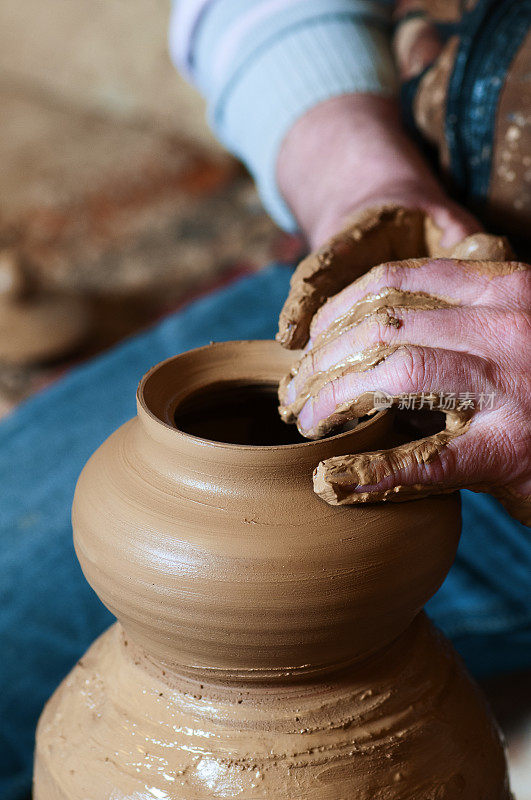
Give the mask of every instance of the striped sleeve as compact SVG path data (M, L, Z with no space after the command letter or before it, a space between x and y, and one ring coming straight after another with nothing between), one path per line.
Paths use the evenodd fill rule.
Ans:
M383 0L177 0L173 6L169 36L172 57L183 73L198 86L207 99L210 122L222 142L247 165L254 177L266 208L276 221L287 230L296 230L296 224L278 189L276 181L276 165L282 141L296 120L315 105L334 96L359 92L386 95L394 93L396 81L390 46L390 32L392 4Z

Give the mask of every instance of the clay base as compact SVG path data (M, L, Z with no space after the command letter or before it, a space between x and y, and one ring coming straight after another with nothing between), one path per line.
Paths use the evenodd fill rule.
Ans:
M321 683L226 688L183 680L140 654L117 623L93 645L48 702L38 726L34 788L34 800L145 800L205 800L209 798L336 800L421 800L510 800L503 750L497 732L481 697L448 642L420 615L406 632L384 652Z

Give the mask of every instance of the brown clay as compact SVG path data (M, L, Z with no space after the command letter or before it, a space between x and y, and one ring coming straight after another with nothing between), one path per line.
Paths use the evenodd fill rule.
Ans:
M86 305L80 298L68 297L58 292L47 292L32 285L24 271L14 251L6 250L0 252L0 362L23 365L49 361L68 353L78 345L86 334L89 326L89 317Z
M401 327L401 315L412 309L425 310L456 306L455 299L386 287L377 293L367 293L321 333L315 334L320 309L327 299L357 279L357 287L361 290L373 280L373 267L388 271L419 268L436 259L452 259L453 264L464 271L476 273L490 279L529 269L528 265L511 260L513 253L507 238L483 233L472 234L452 247L443 247L440 243L442 232L430 217L421 211L388 206L363 211L321 249L300 263L292 277L289 295L280 316L278 339L285 348L302 347L311 339L311 351L302 353L279 383L279 413L285 423L298 423L298 416L305 404L312 401L325 385L350 373L368 371L407 346L382 343L360 352L353 352L325 371L311 371L295 399L288 399L288 385L308 360L312 365L316 352L368 318L387 326ZM455 487L435 484L395 485L378 493L358 491L360 486L373 486L399 470L408 456L420 463L430 463L445 449L451 440L467 431L472 420L469 411L446 410L446 428L438 434L395 448L331 458L317 464L314 474L314 489L321 498L332 504L357 504L369 501L400 501L453 491ZM329 416L304 435L317 440L343 423L374 413L374 393L366 392L338 405ZM507 487L494 487L475 484L467 488L494 493L514 517L525 524L531 524L531 496L519 495ZM401 251L400 260L380 262L381 254ZM433 387L426 401L437 400L438 387ZM388 400L397 404L399 396Z
M376 293L368 293L354 304L318 335L312 336L312 349L306 353L301 353L299 359L279 382L279 414L285 423L297 423L298 416L304 405L316 397L325 385L350 373L370 370L406 346L381 343L365 350L353 352L326 370L314 372L310 369L310 375L294 400L290 402L286 399L286 388L308 360L311 364L319 350L368 318L392 326L400 326L399 312L404 313L410 309L423 310L450 308L458 305L455 300L425 293L397 289L390 287ZM482 275L490 279L529 269L528 265L520 262L479 260L482 255L492 253L500 254L507 252L504 237L491 237L485 234L477 234L464 240L451 250L453 264L462 270ZM312 430L305 433L308 438L319 438L348 420L353 420L373 412L373 398L366 393L338 406L333 413ZM469 415L447 411L447 432L451 434L444 442L468 430ZM386 269L414 270L429 264L431 260L418 258L385 264ZM372 274L359 279L357 284L361 292L373 279ZM457 251L468 254L468 258L462 261L452 255ZM312 322L309 329L312 334Z
M77 485L73 513L75 548L87 579L119 621L91 647L49 702L38 725L34 800L152 800L206 800L214 797L279 800L385 800L437 797L446 800L510 800L503 750L488 711L450 646L419 611L443 580L454 558L459 536L459 506L456 494L392 506L343 507L325 504L313 493L311 471L320 460L386 446L392 416L384 411L349 431L317 441L276 444L275 403L256 420L248 392L264 394L289 370L294 356L271 341L216 344L169 360L152 369L139 385L137 417L124 425L99 448L84 469ZM230 392L243 412L230 418Z
M419 209L407 209L396 206L383 206L363 210L351 218L340 232L299 264L293 275L288 296L280 315L277 339L285 348L300 349L307 343L312 319L317 311L327 299L344 288L373 267L387 262L410 259L449 257L460 259L491 261L502 261L513 257L510 245L504 237L481 233L471 235L453 247L445 248L440 245L441 231L427 213Z
M364 210L348 222L345 228L316 252L311 254L299 264L291 280L289 294L280 315L277 339L283 346L292 349L302 348L307 342L311 320L317 310L326 299L339 291L372 267L383 262L427 255L424 233L425 213L418 209L405 209L395 206L386 206Z

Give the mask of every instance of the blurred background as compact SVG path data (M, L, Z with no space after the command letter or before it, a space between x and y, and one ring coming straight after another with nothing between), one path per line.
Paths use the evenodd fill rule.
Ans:
M202 99L177 73L168 56L166 36L170 0L24 0L2 0L0 15L0 99L2 122L0 129L0 317L3 295L22 275L34 298L40 291L68 296L83 317L88 309L93 324L79 346L37 355L0 351L0 414L54 377L72 361L95 354L171 310L189 298L244 271L253 270L275 258L292 258L297 244L278 231L263 212L251 182L241 167L221 149L207 127Z
M207 127L202 99L177 74L168 57L166 36L170 0L2 0L0 14L0 387L0 416L73 366L145 327L199 294L274 260L294 261L301 252L301 242L280 232L264 213L248 175L217 143ZM492 679L483 684L508 739L516 800L531 799L531 680L526 675ZM40 313L48 297L55 297L64 319L64 340L48 344L44 332L38 352L26 343L12 348L19 320L35 314L36 330L47 330Z

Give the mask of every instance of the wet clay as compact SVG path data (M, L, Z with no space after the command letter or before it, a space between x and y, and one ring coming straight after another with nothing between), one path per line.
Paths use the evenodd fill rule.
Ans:
M409 210L394 206L364 210L348 223L343 230L317 251L311 254L299 264L291 280L289 294L280 315L277 339L283 346L292 349L301 349L308 339L311 320L319 307L330 297L377 264L404 258L427 255L425 251L424 224L425 214L419 210Z
M442 582L455 556L460 528L458 495L430 498L394 506L347 507L325 504L313 492L311 472L318 461L385 446L390 437L391 413L383 411L338 436L299 443L274 443L274 429L254 424L235 425L229 414L231 393L245 405L248 391L266 393L290 367L294 356L271 341L218 344L170 359L149 372L138 389L138 416L115 432L90 459L77 484L73 512L75 550L89 583L119 620L88 650L45 707L37 732L34 800L148 800L188 800L227 797L309 800L444 798L450 800L510 800L503 749L488 710L452 649L420 611ZM238 443L205 439L209 418L202 427L197 408L216 418L210 432ZM265 444L241 444L245 436L266 440Z
M459 304L451 298L404 290L388 286L375 293L369 291L321 332L316 332L320 308L328 298L351 282L347 277L359 271L358 244L360 240L375 241L376 232L380 232L380 247L397 247L395 240L402 225L405 231L404 248L414 246L429 251L431 257L404 258L375 267L377 259L367 265L372 271L357 279L358 292L374 282L379 269L392 283L393 272L415 269L450 258L456 268L492 279L529 269L526 264L509 260L513 255L508 241L503 237L481 233L473 234L450 248L440 246L441 231L428 216L404 210L382 209L364 213L358 220L330 242L328 246L299 265L292 279L290 294L281 315L278 337L285 347L311 342L311 350L301 353L289 372L279 383L279 413L284 422L298 425L298 416L305 405L313 402L327 384L350 374L368 371L392 356L408 349L408 344L389 345L383 342L362 351L354 351L323 371L314 371L313 364L321 349L366 320L385 326L400 328L408 311L454 308ZM328 503L341 504L403 500L456 490L454 486L433 484L397 485L375 492L374 487L414 460L419 464L429 464L442 455L451 441L469 429L473 417L469 410L446 409L446 429L429 437L381 451L330 459L318 465L314 473L314 487L317 494ZM338 425L374 413L375 393L366 392L338 405L330 415L303 435L314 440L328 434ZM531 524L531 497L517 494L508 487L497 487L475 484L468 487L476 491L488 491L497 496L514 517L525 524ZM299 373L308 376L294 399L288 399L288 386ZM437 403L441 387L434 386L423 397L423 401ZM317 286L326 286L331 295L318 295L313 289ZM388 396L389 402L396 404L401 398ZM327 252L326 267L319 253ZM362 247L363 260L369 256Z
M87 308L81 299L66 296L57 292L45 292L32 285L14 251L5 250L0 253L0 360L6 363L23 365L50 361L71 351L79 344L86 334L89 326L89 318Z
M57 694L50 703L35 777L39 798L182 798L188 800L205 800L216 797L318 800L373 799L380 796L394 800L439 797L449 800L509 800L510 796L498 735L483 701L447 642L434 629L422 614L401 638L359 667L336 674L331 681L288 684L272 691L255 687L225 687L207 683L200 684L165 674L147 661L117 624L94 644L68 679L68 693ZM55 777L43 768L44 759L53 758L53 742L61 741L62 779L59 794ZM438 758L433 756L435 743L439 744ZM107 753L101 766L97 758Z
M438 457L452 439L466 432L470 425L472 413L464 411L446 411L446 429L422 439L406 443L395 448L367 453L336 457L320 463L314 471L314 490L322 499L332 504L350 504L359 502L414 499L434 494L450 493L456 489L442 484L394 486L379 492L371 492L355 491L357 487L378 485L386 478L397 473L411 462L412 456L419 463L429 464ZM438 398L436 394L425 396L426 402L436 402Z
M292 276L289 293L280 315L277 339L285 348L300 349L308 342L311 322L315 314L327 299L337 293L376 265L392 261L430 257L450 257L488 261L501 261L512 256L510 246L505 238L481 233L471 235L451 249L440 246L441 232L429 215L419 209L406 209L394 206L383 206L364 210L353 217L339 233L300 263Z
M287 387L308 361L312 362L321 349L364 321L369 320L400 328L404 314L411 310L430 310L457 307L458 303L451 299L425 293L397 289L389 286L376 293L370 292L357 301L318 335L312 335L312 351L302 353L287 375L282 378L279 384L279 414L285 423L297 423L299 414L306 403L314 400L325 385L354 372L363 372L373 368L397 352L406 348L406 344L390 345L381 343L362 351L353 352L326 370L320 371L310 370L310 375L294 400L289 402L286 397ZM326 434L341 422L373 412L368 393L337 407L332 414L313 429L304 433L307 438L318 438ZM460 260L452 257L453 264L460 269L491 278L500 277L529 269L526 264L510 261ZM500 253L505 246L503 241L498 244L497 237L491 237L496 241L483 243L480 235L470 237L455 248L478 254L490 249ZM380 268L391 272L395 268L402 270L417 269L431 263L434 259L406 259L399 262L385 264ZM449 422L448 429L458 435L466 431L466 427L454 425L455 411L448 411ZM364 285L374 281L374 273L358 280L358 287L363 290ZM438 387L434 387L434 396L436 400ZM309 328L311 333L316 319Z

